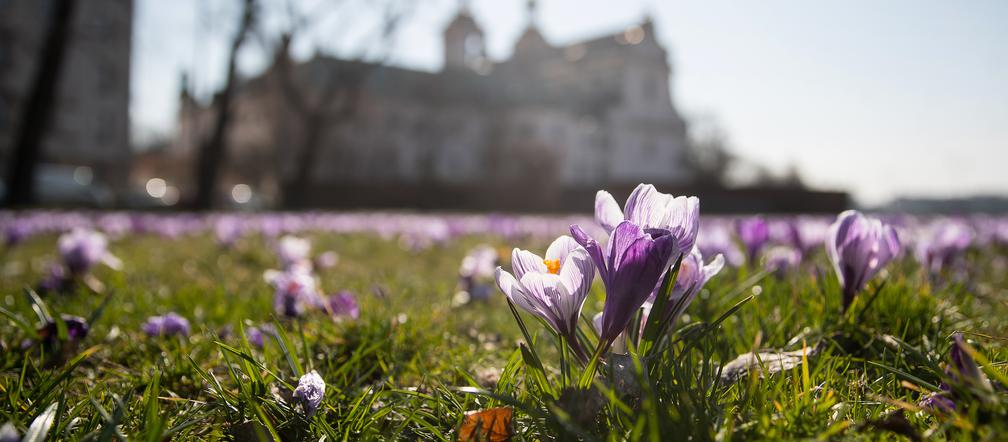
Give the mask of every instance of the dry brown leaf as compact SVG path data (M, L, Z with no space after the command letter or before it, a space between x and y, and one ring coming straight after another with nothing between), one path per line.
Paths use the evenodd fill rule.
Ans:
M458 433L458 442L480 441L501 442L510 440L513 434L512 422L513 412L511 408L503 407L494 408L467 413Z

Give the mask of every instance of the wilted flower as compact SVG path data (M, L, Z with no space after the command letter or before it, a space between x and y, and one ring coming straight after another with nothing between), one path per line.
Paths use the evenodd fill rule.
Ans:
M299 379L298 384L293 393L293 396L301 401L303 407L306 415L310 416L314 415L320 406L324 397L325 387L325 382L314 369L312 371L304 375Z
M770 231L769 226L765 219L758 217L751 217L735 221L736 233L746 249L747 258L750 263L755 264L763 247L767 244L770 238Z
M610 193L603 190L597 191L595 203L595 219L610 235L623 220L631 221L645 231L656 229L667 230L676 240L680 253L688 253L694 246L699 228L699 199L694 196L687 197L683 196L675 197L669 194L658 192L652 184L639 184L628 198L622 211Z
M188 336L191 331L190 323L187 319L173 312L160 316L150 316L142 327L144 332L151 337L179 335L177 336Z
M849 210L840 214L835 222L830 226L826 244L827 253L833 265L843 291L843 308L846 312L854 297L863 288L870 279L899 254L901 247L896 231L889 225L883 224L880 220L866 217L857 211Z
M121 262L107 251L107 240L105 235L94 231L82 229L75 229L69 233L63 234L58 241L59 252L65 266L74 275L84 274L98 263L104 263L113 268L117 269L121 266Z
M345 316L354 319L358 319L360 312L359 306L353 293L345 290L328 297L326 306L330 314L339 317Z
M577 340L576 328L582 307L594 277L594 268L587 251L569 236L560 236L548 248L544 258L529 251L515 248L512 253L512 265L513 275L499 267L496 268L496 279L498 287L514 304L546 321L558 333L566 339L576 352L581 350Z
M668 230L651 229L647 232L631 221L622 221L613 231L605 248L576 225L571 226L571 232L575 240L585 248L598 269L606 290L606 298L603 312L599 344L603 347L608 347L627 326L635 312L647 299L674 258L678 255L680 248L676 237L670 234Z

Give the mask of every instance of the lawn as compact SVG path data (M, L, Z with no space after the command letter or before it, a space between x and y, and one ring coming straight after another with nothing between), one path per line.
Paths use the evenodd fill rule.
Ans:
M652 342L653 349L631 343L626 351L603 352L595 362L579 360L540 319L516 306L521 326L491 273L482 268L463 283L459 270L466 255L499 255L497 264L510 271L512 247L541 253L574 222L599 237L593 218L383 214L332 214L212 216L28 212L2 215L2 224L14 240L0 252L0 348L0 424L22 436L42 428L48 440L353 440L369 439L444 440L510 437L516 440L609 440L952 439L999 440L1008 428L1005 364L1008 359L1008 249L1000 236L1006 223L995 219L960 219L971 230L969 245L937 266L923 265L915 249L942 220L886 218L898 227L903 251L872 278L843 312L841 287L824 247L812 247L794 264L770 267L785 237L771 233L764 249L743 262L733 259L705 285L682 315ZM317 306L289 316L274 304L278 283L263 275L285 266L277 252L286 234L308 240L319 293L351 295L360 315ZM62 259L57 242L61 234L81 225L108 233L108 250L122 265L96 264L57 290L40 290L39 284ZM597 275L578 321L577 335L588 344L599 341L590 319L605 307L606 287ZM744 251L730 218L703 218L700 238L733 235L727 245ZM324 396L316 408L294 392L303 376L313 371L325 382ZM189 333L151 332L149 318L173 312L189 321ZM75 338L71 321L57 320L61 314L83 317L88 323L87 335ZM740 370L728 362L753 351L765 351ZM21 224L33 226L26 234L10 234ZM942 389L941 403L924 399ZM791 219L773 218L770 226L787 224ZM970 370L957 369L964 356Z

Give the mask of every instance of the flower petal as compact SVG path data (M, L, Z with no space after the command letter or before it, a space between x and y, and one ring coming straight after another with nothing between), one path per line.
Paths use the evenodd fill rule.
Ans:
M552 242L545 254L545 259L550 260L558 260L562 263L564 263L571 252L581 247L575 239L567 235L562 235Z
M609 281L609 274L607 264L607 259L605 255L605 251L599 243L585 232L577 225L571 225L570 230L573 238L585 248L599 272L599 276L608 287Z
M595 200L595 218L597 223L609 233L613 231L619 223L624 220L624 215L617 202L609 192L601 190L597 192Z
M541 257L529 251L515 248L512 253L512 269L516 278L519 280L527 273L531 272L540 273L548 273L547 268Z
M529 301L529 297L519 282L511 273L504 271L501 267L497 267L495 271L495 278L498 288L515 304L530 313L538 315L540 311L538 306Z

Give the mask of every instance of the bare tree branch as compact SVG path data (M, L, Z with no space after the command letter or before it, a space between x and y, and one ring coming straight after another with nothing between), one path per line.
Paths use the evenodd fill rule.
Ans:
M238 53L255 23L257 4L255 0L244 0L240 26L231 43L224 87L215 98L216 116L213 133L201 147L197 167L197 186L195 198L192 205L195 210L206 210L212 208L216 192L216 186L220 171L226 159L227 130L232 116L230 106L237 79L236 69Z

